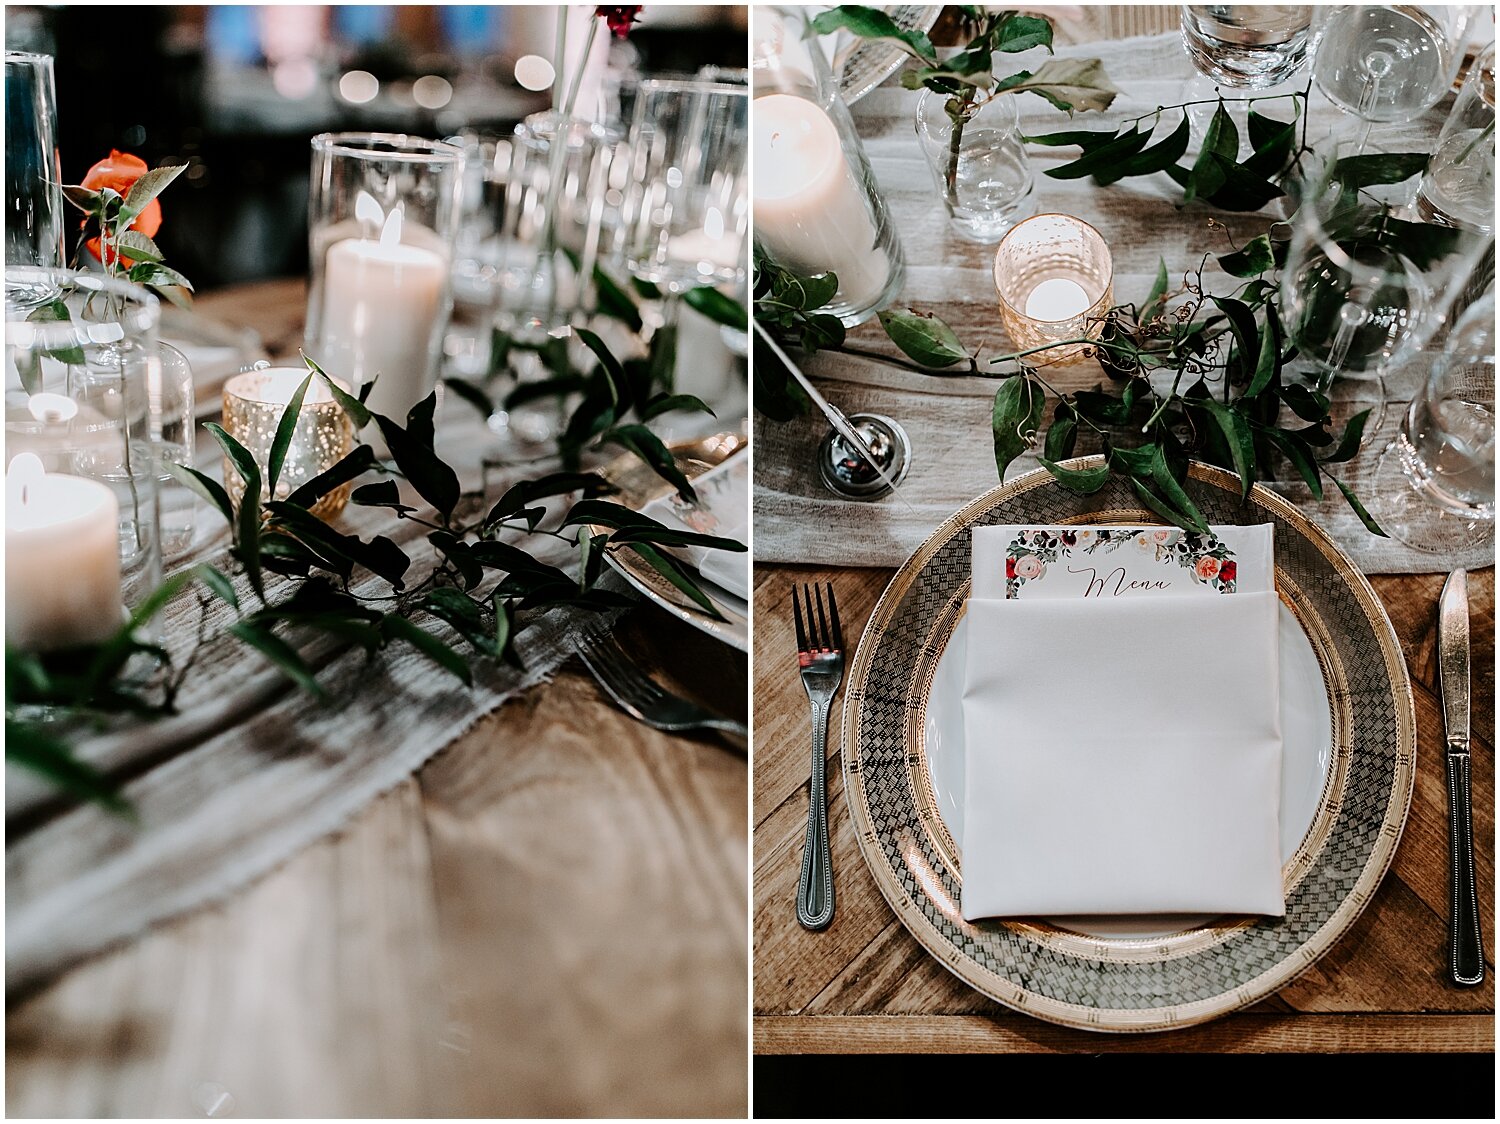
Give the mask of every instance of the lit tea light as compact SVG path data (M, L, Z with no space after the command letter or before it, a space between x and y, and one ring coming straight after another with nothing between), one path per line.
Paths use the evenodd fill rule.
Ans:
M431 231L404 229L403 208L398 203L387 214L373 197L363 191L357 196L355 212L363 236L336 241L327 251L319 362L327 369L338 370L359 385L379 378L366 403L372 411L398 420L431 392L433 325L442 318L449 263L442 254L414 242L437 239Z
M223 428L252 454L266 480L270 451L283 414L308 372L305 368L261 366L233 377L225 383L223 395ZM314 377L307 388L277 482L274 499L285 500L295 489L338 463L354 446L353 424L322 378ZM310 510L324 520L336 517L346 504L351 486L345 485L325 495ZM231 501L237 505L243 500L244 486L237 471L226 461L224 479ZM349 390L343 382L335 380L342 390Z
M1008 231L997 247L993 273L1002 321L1017 352L1045 348L1026 357L1029 364L1040 365L1061 362L1077 356L1088 345L1071 341L1098 337L1099 319L1112 303L1112 258L1100 232L1082 220L1062 214L1042 214L1026 219Z
M20 452L9 464L6 479L5 643L21 651L42 651L100 643L118 631L125 619L121 588L118 502L109 488L100 481L61 473L47 473L39 456Z

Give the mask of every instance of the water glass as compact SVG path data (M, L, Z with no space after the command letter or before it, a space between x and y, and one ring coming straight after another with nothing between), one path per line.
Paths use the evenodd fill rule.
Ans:
M1293 76L1305 64L1313 11L1312 6L1183 5L1181 9L1181 32L1189 58L1202 74L1228 87L1260 89L1278 85Z
M6 270L23 284L51 292L67 307L67 319L28 319L27 311L7 308L5 337L6 585L6 643L32 652L100 643L121 627L127 610L136 607L158 586L162 575L157 491L160 466L151 438L162 422L151 391L154 374L159 374L159 302L139 287L69 270Z
M1472 5L1329 5L1321 7L1313 74L1319 88L1337 107L1368 122L1411 122L1436 104L1453 85L1476 10Z
M372 411L399 421L435 387L452 301L451 274L461 206L464 152L455 145L398 134L342 133L314 136L309 224L311 272L305 350L326 370L357 387L378 379L366 402Z
M1475 60L1443 128L1431 160L1421 182L1417 199L1417 208L1426 221L1490 232L1494 230L1495 180L1495 43L1491 43Z
M59 268L63 263L64 207L56 144L56 104L52 57L47 55L7 51L5 63L5 167L6 301L8 308L33 309L54 298L56 292L26 287L40 282L46 274L30 274L24 283L9 267Z
M1370 506L1385 531L1418 550L1441 554L1485 543L1494 535L1495 501L1495 304L1492 290L1461 315L1440 354L1433 359L1424 382L1408 408L1399 433L1382 460Z
M1034 179L1020 131L1015 95L995 95L980 103L959 123L960 137L957 148L951 143L955 122L944 109L949 97L925 90L917 100L916 131L953 229L963 237L981 243L995 243L1016 223L1034 210L1033 189Z
M623 233L623 261L633 275L673 293L740 281L746 274L745 249L749 226L747 148L749 89L744 85L697 80L646 80L638 85L626 149L629 161L624 177L626 200Z

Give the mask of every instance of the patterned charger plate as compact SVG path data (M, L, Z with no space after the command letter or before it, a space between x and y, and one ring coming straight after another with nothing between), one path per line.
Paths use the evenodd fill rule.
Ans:
M937 809L924 737L927 700L936 667L969 595L971 527L996 524L1158 523L1116 478L1090 498L1062 490L1044 469L1029 473L978 498L944 522L895 574L870 619L850 670L843 722L845 784L860 847L880 889L906 927L944 966L987 996L1038 1018L1090 1030L1125 1032L1159 1031L1202 1022L1261 1000L1310 967L1354 923L1391 863L1407 814L1415 776L1414 698L1395 633L1376 595L1344 553L1292 505L1258 485L1243 507L1236 475L1194 463L1187 488L1210 524L1273 523L1277 592L1301 625L1322 669L1332 724L1332 757L1313 821L1285 868L1285 918L1223 918L1164 935L1119 937L1075 931L1032 919L967 922L959 914L961 874L957 852ZM1068 462L1073 467L1098 466L1094 457Z

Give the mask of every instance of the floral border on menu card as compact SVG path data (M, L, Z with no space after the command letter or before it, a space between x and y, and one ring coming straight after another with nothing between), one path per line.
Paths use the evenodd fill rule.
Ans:
M1189 570L1195 582L1211 586L1223 594L1234 593L1237 585L1237 564L1232 550L1217 536L1164 527L1160 528L1084 528L1080 529L1046 528L1023 530L1010 542L1006 552L1006 599L1015 599L1025 582L1038 580L1045 576L1047 565L1078 552L1089 556L1098 552L1110 553L1132 543L1137 550L1151 553L1156 562L1175 560L1179 567Z

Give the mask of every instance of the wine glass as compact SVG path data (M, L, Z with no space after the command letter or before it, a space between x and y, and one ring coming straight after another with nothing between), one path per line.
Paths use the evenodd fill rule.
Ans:
M1441 555L1493 543L1495 511L1495 305L1493 287L1459 318L1440 353L1432 359L1420 389L1408 407L1399 432L1384 453L1365 503L1387 533L1419 551Z
M1432 108L1453 85L1476 8L1460 5L1331 5L1321 7L1313 72L1318 87L1335 106L1363 121L1358 148L1363 150L1374 123L1408 123Z

